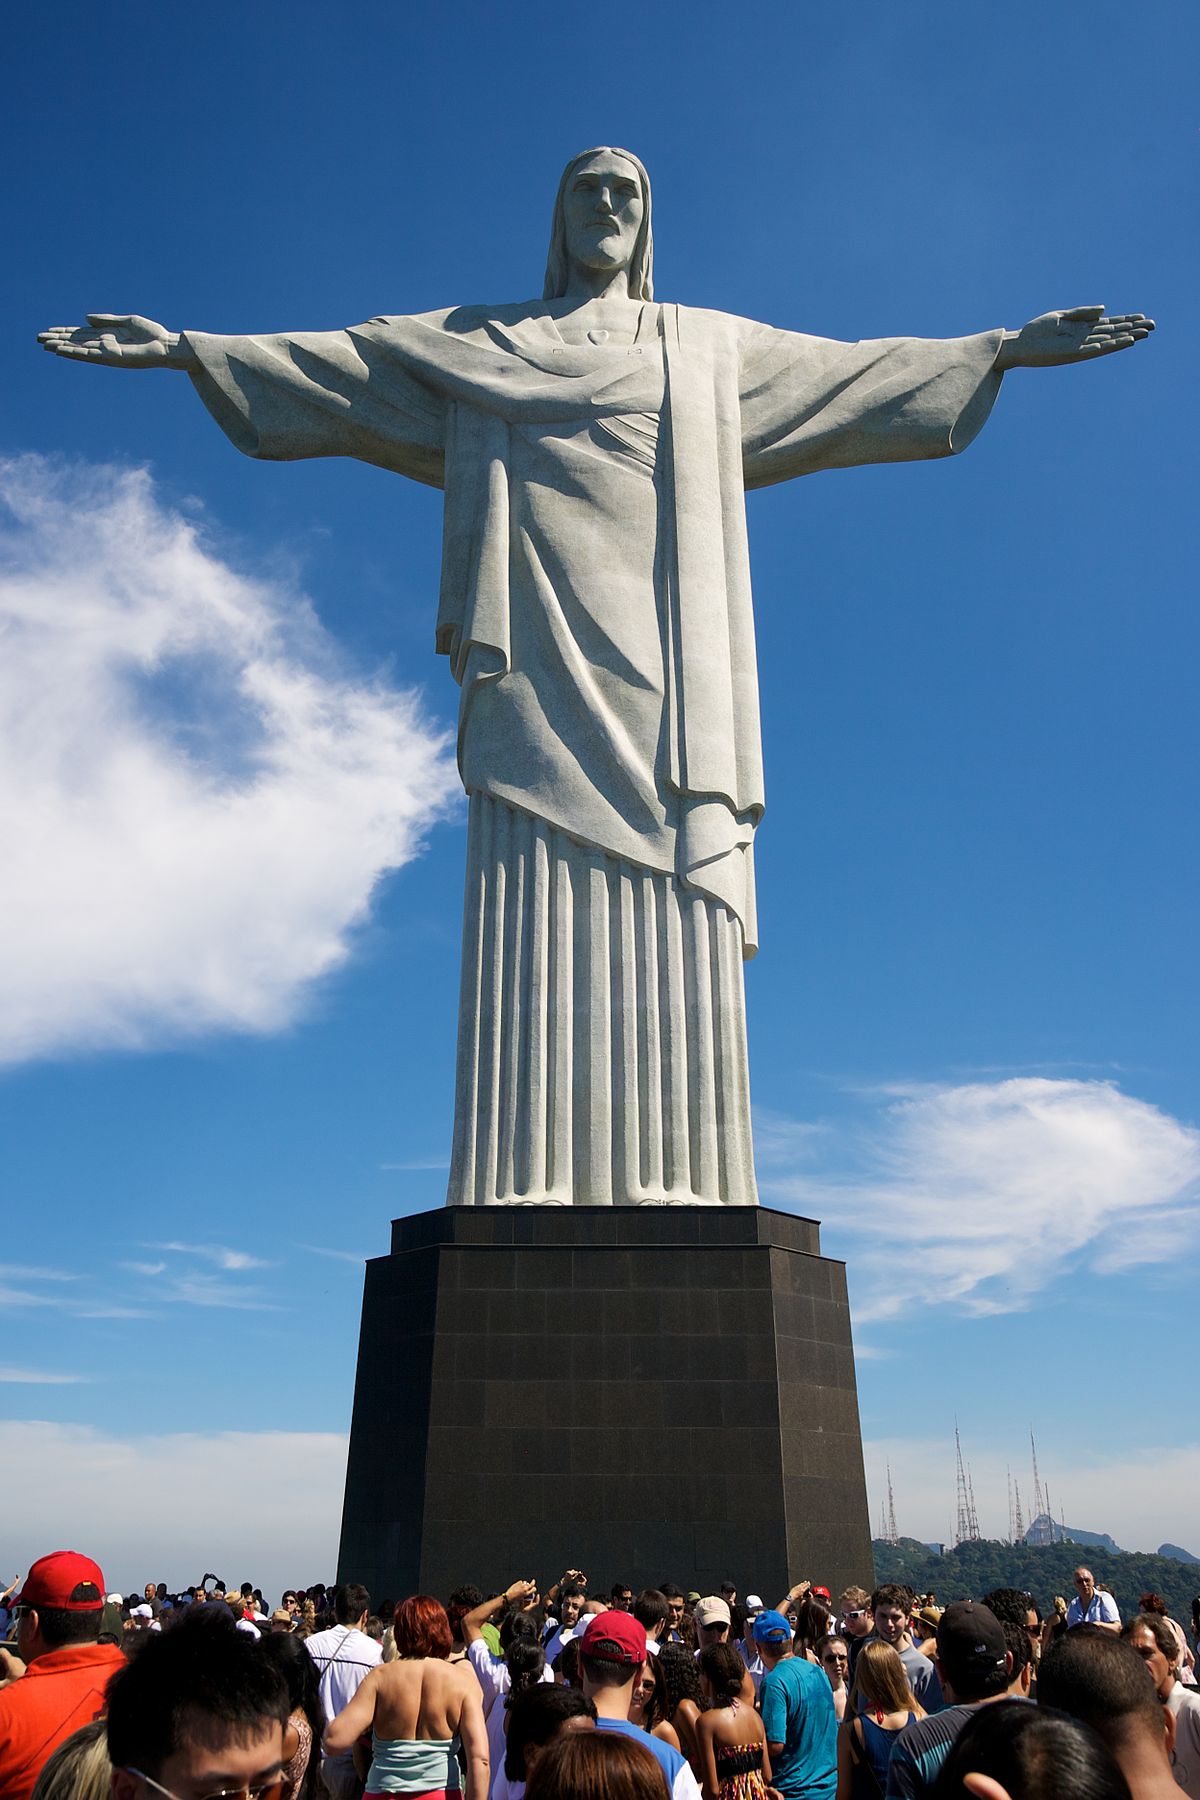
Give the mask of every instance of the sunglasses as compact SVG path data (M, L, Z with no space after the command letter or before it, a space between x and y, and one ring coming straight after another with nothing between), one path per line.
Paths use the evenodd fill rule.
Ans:
M201 1797L201 1800L280 1800L284 1785L282 1775L276 1775L268 1781L215 1790ZM173 1791L132 1766L126 1771L169 1800L182 1800Z

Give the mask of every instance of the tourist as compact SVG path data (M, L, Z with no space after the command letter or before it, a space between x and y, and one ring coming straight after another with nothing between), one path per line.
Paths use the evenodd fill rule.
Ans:
M728 1642L732 1623L731 1611L727 1602L722 1597L710 1595L699 1600L693 1608L693 1618L697 1629L698 1652L714 1644Z
M586 1590L582 1583L572 1578L565 1578L559 1586L555 1618L547 1620L544 1644L547 1664L551 1664L566 1642L583 1630Z
M83 1726L61 1742L43 1766L33 1790L32 1800L109 1800L112 1787L112 1765L108 1753L106 1720L97 1719Z
M667 1601L668 1609L668 1627L663 1641L682 1642L684 1635L683 1631L685 1615L688 1611L688 1603L682 1590L672 1582L665 1582L660 1585L659 1590Z
M598 1731L621 1733L648 1748L660 1766L672 1800L697 1800L699 1790L697 1780L683 1754L629 1722L633 1685L648 1656L644 1628L628 1614L611 1611L593 1616L579 1642L584 1693L595 1703Z
M468 1659L476 1674L482 1691L485 1718L497 1697L507 1692L511 1681L504 1657L514 1635L537 1636L537 1627L532 1615L539 1599L537 1584L533 1579L519 1579L510 1583L506 1589L489 1599L484 1599L461 1618L461 1625ZM497 1648L492 1648L484 1634L499 1616Z
M1114 1757L1101 1740L1078 1721L1053 1709L1007 1700L974 1713L948 1752L937 1786L938 1800L1061 1800L1130 1800L1130 1789Z
M936 1664L939 1674L939 1689L947 1703L943 1709L905 1727L894 1741L887 1779L887 1795L916 1800L930 1791L952 1743L977 1708L1007 1697L1012 1668L1002 1625L989 1609L971 1601L947 1605L938 1627Z
M17 1626L15 1651L0 1651L0 1665L8 1678L0 1693L0 1800L27 1800L45 1763L60 1743L103 1711L106 1683L125 1661L120 1647L97 1642L104 1608L104 1577L95 1562L75 1551L59 1551L34 1562L10 1606Z
M317 1669L323 1718L327 1725L342 1713L368 1675L382 1662L381 1646L365 1634L364 1627L370 1611L368 1590L359 1583L344 1583L335 1590L333 1608L335 1624L306 1638L304 1647ZM350 1748L338 1753L324 1746L320 1772L331 1800L357 1800L361 1787Z
M610 1597L612 1610L628 1611L632 1609L634 1597L632 1590L626 1583L618 1582L612 1586Z
M366 1782L367 1794L457 1792L460 1780L457 1750L461 1746L466 1767L465 1800L486 1800L489 1788L488 1738L477 1681L467 1665L448 1662L452 1641L448 1617L439 1600L417 1594L397 1606L394 1623L399 1660L370 1669L343 1710L324 1730L326 1756L343 1766L367 1731L371 1733L371 1760Z
M1146 1663L1131 1647L1097 1624L1076 1627L1044 1651L1039 1668L1039 1703L1064 1711L1098 1732L1120 1765L1134 1800L1179 1800L1179 1789L1173 1778L1169 1754L1173 1735L1173 1720L1160 1701Z
M1179 1647L1168 1618L1156 1612L1141 1613L1123 1627L1121 1637L1141 1658L1151 1674L1159 1700L1173 1717L1174 1737L1170 1757L1174 1781L1193 1800L1200 1800L1200 1696L1183 1686L1179 1678Z
M492 1800L521 1800L532 1770L543 1750L565 1732L594 1731L596 1714L594 1705L580 1690L551 1685L539 1684L511 1695L507 1709L507 1727L503 1764L492 1775Z
M289 1712L287 1687L280 1672L256 1642L237 1632L229 1611L203 1605L192 1609L169 1630L146 1638L135 1657L119 1669L108 1688L107 1746L113 1767L112 1800L163 1800L164 1796L252 1795L275 1788L282 1780L284 1734Z
M467 1613L482 1603L485 1597L481 1589L473 1585L464 1585L454 1589L449 1598L447 1612L452 1632L453 1644L449 1660L453 1661L462 1660L466 1655L466 1647L462 1630L462 1620ZM480 1632L490 1650L499 1655L498 1634L490 1624L486 1624ZM395 1660L394 1655L388 1656L385 1637L385 1660Z
M658 1658L648 1658L633 1686L629 1715L630 1721L676 1750L681 1750L680 1739L667 1713L668 1700L667 1691L658 1678Z
M830 1684L818 1668L794 1654L791 1626L778 1609L759 1612L753 1632L765 1669L760 1690L760 1708L768 1744L773 1788L786 1800L833 1800L836 1790L836 1750L837 1722Z
M852 1651L856 1643L869 1635L872 1625L869 1594L860 1586L850 1586L843 1591L837 1600L836 1611L839 1633L848 1640Z
M745 1634L737 1647L751 1683L757 1701L765 1668L753 1637L753 1627L755 1619L764 1609L764 1604L760 1596L753 1594L747 1596Z
M546 1668L544 1651L533 1633L518 1632L508 1643L505 1654L505 1665L509 1678L505 1694L494 1701L486 1716L490 1780L493 1785L504 1765L508 1707L513 1696L536 1686L545 1685Z
M871 1595L872 1632L851 1645L852 1668L856 1670L858 1654L865 1643L873 1640L889 1644L899 1653L916 1699L927 1713L934 1713L943 1706L943 1696L935 1659L925 1655L913 1643L909 1622L914 1596L911 1590L899 1584L882 1584Z
M671 1615L671 1605L663 1590L648 1588L641 1591L632 1605L632 1616L646 1630L647 1650L651 1656L656 1656L664 1641L679 1641L668 1637Z
M1196 1686L1195 1657L1181 1625L1168 1615L1165 1601L1154 1591L1141 1595L1139 1602L1139 1611L1143 1614L1152 1613L1163 1617L1175 1636L1179 1652L1178 1663L1178 1680L1186 1687Z
M660 1765L644 1743L631 1742L607 1729L590 1732L563 1732L546 1747L533 1768L526 1792L527 1800L666 1800L670 1790Z
M1120 1615L1112 1595L1106 1590L1097 1588L1092 1572L1085 1566L1076 1569L1073 1579L1076 1593L1067 1610L1066 1621L1068 1629L1083 1624L1094 1624L1115 1634L1120 1632Z
M726 1642L718 1642L701 1649L699 1664L702 1690L708 1706L697 1723L696 1732L704 1800L764 1800L772 1774L763 1719L741 1696L746 1669L736 1650Z
M901 1730L925 1715L913 1695L900 1654L891 1646L874 1640L865 1644L856 1664L854 1700L837 1732L837 1800L878 1800L885 1790L892 1750Z
M817 1659L831 1685L836 1717L840 1723L844 1716L848 1699L849 1655L848 1645L844 1639L835 1635L827 1635L817 1646Z
M317 1800L319 1752L325 1722L316 1667L303 1642L288 1627L279 1632L269 1632L263 1640L262 1653L280 1671L288 1690L289 1714L285 1731L283 1752L284 1764L281 1800Z
M818 1645L833 1631L833 1619L829 1608L814 1595L810 1595L797 1605L793 1647L796 1654L820 1666L820 1659L817 1649Z
M667 1643L663 1646L654 1665L663 1698L663 1714L675 1730L679 1746L699 1780L701 1773L696 1727L702 1711L703 1701L698 1665L692 1652L682 1644Z

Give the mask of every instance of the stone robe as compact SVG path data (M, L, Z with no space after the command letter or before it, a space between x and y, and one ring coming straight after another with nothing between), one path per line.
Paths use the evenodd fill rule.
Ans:
M199 394L236 446L261 459L351 456L445 489L444 555L436 640L460 685L458 764L471 800L451 1202L754 1202L741 959L757 949L752 840L764 803L744 491L821 469L950 455L973 440L997 395L999 331L948 341L899 339L843 344L676 305L642 304L634 343L567 344L557 326L565 301L376 319L347 331L230 338L187 332Z

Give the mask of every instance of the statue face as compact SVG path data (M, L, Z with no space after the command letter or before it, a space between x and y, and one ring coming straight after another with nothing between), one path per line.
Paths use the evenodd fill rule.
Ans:
M644 212L640 183L635 168L618 155L603 151L581 163L572 173L564 198L567 249L570 262L589 270L611 271L630 266Z

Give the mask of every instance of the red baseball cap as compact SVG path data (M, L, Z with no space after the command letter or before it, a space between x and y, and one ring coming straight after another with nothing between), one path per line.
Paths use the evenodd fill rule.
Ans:
M583 1656L635 1666L647 1661L647 1640L644 1626L629 1614L617 1608L593 1616L580 1641L580 1649Z
M56 1608L67 1611L97 1611L104 1605L104 1580L100 1568L94 1561L80 1553L72 1551L57 1551L38 1559L30 1569L20 1593L15 1596L13 1603L34 1607ZM75 1588L88 1584L94 1591L94 1596L72 1599Z
M824 1586L817 1586L812 1589L813 1596L819 1598L826 1600L831 1600L830 1590Z

